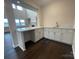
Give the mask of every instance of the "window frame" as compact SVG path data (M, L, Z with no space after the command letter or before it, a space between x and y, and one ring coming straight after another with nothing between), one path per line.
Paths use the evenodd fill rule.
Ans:
M13 9L17 9L16 6L16 4L12 3L12 7Z
M4 18L4 27L9 27L9 23L7 18ZM7 22L5 22L6 19ZM8 26L5 26L6 25Z

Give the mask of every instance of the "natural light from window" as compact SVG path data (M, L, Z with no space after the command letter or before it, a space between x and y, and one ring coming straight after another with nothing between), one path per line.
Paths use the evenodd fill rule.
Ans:
M34 11L29 9L26 9L28 17L31 19L31 25L32 25L36 26L37 24L37 12Z
M21 26L19 27L24 26L25 26L25 20L23 19L15 19L16 26Z
M12 4L12 6L15 10L16 9L16 5L14 4Z
M23 10L24 9L20 6L17 6L18 11L19 10Z
M22 19L20 19L20 22L22 26L25 25L25 21Z
M16 26L20 26L20 22L19 19L15 19Z
M4 18L4 27L9 27L8 20L7 18Z

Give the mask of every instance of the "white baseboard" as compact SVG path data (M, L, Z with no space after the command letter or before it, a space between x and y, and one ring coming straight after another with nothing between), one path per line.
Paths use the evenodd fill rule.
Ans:
M14 48L18 47L18 45L13 45L13 49Z
M26 50L26 49L20 46L19 46L23 52L24 51Z
M75 51L73 46L72 45L73 56L75 56Z
M23 51L27 50L18 45L13 45L13 48L20 47L22 51Z

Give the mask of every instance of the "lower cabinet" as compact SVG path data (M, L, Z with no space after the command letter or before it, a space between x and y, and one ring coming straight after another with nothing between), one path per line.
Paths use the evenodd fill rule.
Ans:
M61 37L61 30L57 29L47 28L45 29L44 30L44 37L45 37L51 40L60 41Z
M62 40L61 41L68 44L72 44L73 43L74 35L74 31L72 30L62 30L62 34L61 37L62 35Z
M35 29L35 38L34 42L38 41L39 40L44 37L44 35L43 28L38 28L40 29Z
M61 29L53 29L55 30L54 35L54 37L55 35L54 40L57 41L61 42L62 37L61 34Z
M49 38L50 40L50 29L48 28L44 28L44 36L45 38Z
M74 30L72 29L67 29L55 28L45 28L44 31L44 37L49 39L54 40L60 42L62 42L68 44L72 44L74 37Z
M24 39L23 32L17 32L17 37L18 41L18 45L23 51L27 50L25 49L25 45L24 42L25 44Z
M54 33L55 35L55 29L50 28L49 32L48 33L50 39L53 40L54 40L55 36Z

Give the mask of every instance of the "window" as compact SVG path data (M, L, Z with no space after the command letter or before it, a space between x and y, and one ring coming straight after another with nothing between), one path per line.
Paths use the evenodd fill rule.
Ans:
M16 26L18 26L16 27L20 26L18 27L25 26L25 20L23 19L15 19Z
M20 6L17 6L18 11L19 10L23 10L24 9Z
M37 15L37 12L33 11L29 9L26 9L28 17L31 19L31 25L36 26L37 24L37 17L36 19Z
M20 22L19 19L15 19L16 26L20 26Z
M15 9L19 10L23 10L23 8L22 7L18 5L12 4L12 8Z
M22 19L20 19L20 22L23 27L25 25L25 21Z
M27 13L29 17L33 16L37 16L37 12L33 11L29 9L26 9Z
M7 18L4 18L4 27L9 27L8 20Z
M12 6L15 10L16 9L16 5L14 4L12 4Z

